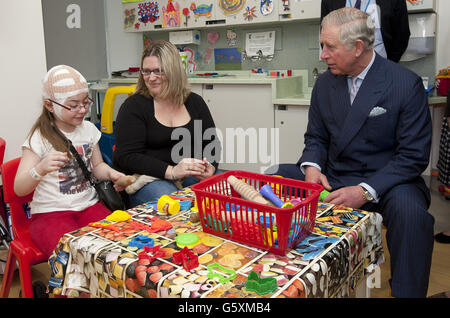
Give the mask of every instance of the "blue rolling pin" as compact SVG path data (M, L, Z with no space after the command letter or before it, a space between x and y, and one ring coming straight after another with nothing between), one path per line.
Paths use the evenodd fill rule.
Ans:
M260 194L266 199L272 202L276 207L281 208L288 208L293 206L292 203L286 202L288 203L286 203L276 196L273 192L272 187L269 184L263 185L260 190Z

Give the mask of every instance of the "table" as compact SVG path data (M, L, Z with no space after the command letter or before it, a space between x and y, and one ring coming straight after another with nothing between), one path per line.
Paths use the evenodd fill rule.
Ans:
M378 214L319 202L314 231L298 245L284 256L280 256L208 234L202 232L201 224L190 222L191 215L198 213L191 210L181 211L175 215L162 215L156 208L156 202L150 202L126 211L132 216L129 221L115 223L103 220L101 224L108 224L113 227L108 229L89 226L63 235L49 261L52 272L49 284L49 291L56 295L62 294L71 297L96 297L105 298L114 297L137 298L175 297L184 298L247 298L251 297L278 298L355 297L357 287L384 259L382 244L382 217ZM190 249L198 255L199 266L191 271L185 270L182 265L173 263L173 254L181 250L174 239L182 233L196 233L202 242ZM254 270L261 278L272 277L276 279L276 290L262 295L246 289L247 277ZM153 239L162 256L157 258L138 256L144 249L135 246L137 236L142 241ZM170 222L173 228L156 232L152 227L156 218ZM194 192L188 187L171 195L187 198L195 198ZM147 250L148 257L154 255ZM225 271L219 265L225 266Z

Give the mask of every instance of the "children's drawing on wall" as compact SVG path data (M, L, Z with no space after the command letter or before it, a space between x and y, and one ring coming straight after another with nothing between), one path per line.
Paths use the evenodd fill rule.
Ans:
M231 15L236 14L241 11L244 7L245 3L245 0L219 0L219 6L225 15Z
M237 35L234 29L228 29L226 30L227 42L229 47L232 47L237 45Z
M152 23L159 19L159 6L158 2L154 2L139 3L138 6L138 20L142 23L146 24L148 23Z
M213 49L212 47L208 47L205 49L205 53L203 59L203 64L208 65L211 58L212 57Z
M133 27L133 25L135 22L136 16L135 12L135 8L131 8L133 9L128 9L124 10L124 28L128 28Z
M215 48L214 51L215 66L215 70L241 70L242 66L242 60L241 53L238 48Z
M254 6L251 8L247 6L245 10L243 15L245 20L250 22L251 21L255 18L257 17L255 13L256 9L256 7Z
M195 2L192 2L190 8L190 9L194 14L195 18L197 18L201 16L205 16L205 17L209 18L211 15L213 4L208 5L206 4L202 4L197 6Z
M260 11L263 16L265 16L271 14L273 10L273 1L271 0L261 0L260 5Z
M143 34L144 48L149 46L149 45L151 41L151 40L145 33Z
M207 35L208 42L213 45L216 44L220 37L220 36L219 32L209 32Z
M182 11L183 15L185 16L185 20L184 25L187 26L188 24L188 20L190 17L190 12L188 8L184 8Z
M197 66L195 62L194 61L195 57L195 53L192 49L185 47L184 46L183 51L186 57L186 70L187 74L191 74L196 70Z
M180 26L181 16L180 8L180 4L176 1L174 5L172 0L168 0L168 3L166 7L162 5L162 9L163 15L162 13L163 28L166 27L176 27Z
M289 0L282 0L283 8L285 9L282 11L290 11L290 7Z

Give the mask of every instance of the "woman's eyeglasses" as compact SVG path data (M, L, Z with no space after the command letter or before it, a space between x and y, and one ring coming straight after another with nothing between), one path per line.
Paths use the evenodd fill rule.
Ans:
M88 97L88 100L78 104L74 106L73 105L69 106L61 104L53 100L49 99L51 102L56 104L72 112L79 112L82 107L85 110L90 108L94 102L91 98Z
M146 69L141 69L140 72L143 76L149 76L153 73L156 77L161 77L159 76L164 75L164 71L159 69L152 69L154 70Z

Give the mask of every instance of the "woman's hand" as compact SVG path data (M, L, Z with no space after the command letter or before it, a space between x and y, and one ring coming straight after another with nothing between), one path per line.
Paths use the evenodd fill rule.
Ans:
M214 175L216 169L215 168L212 164L208 162L206 158L204 158L203 161L203 163L206 169L205 170L201 175L194 176L197 180L201 180L200 181L213 175Z
M172 173L175 180L181 179L190 175L194 176L199 176L203 174L206 170L205 164L204 161L198 159L192 158L183 158L177 165L173 167Z
M40 162L34 167L36 171L39 175L44 176L49 173L61 169L69 160L69 158L66 152L61 152L55 151L42 158Z

